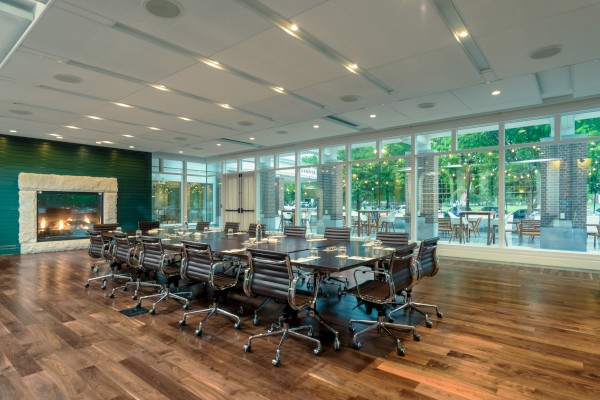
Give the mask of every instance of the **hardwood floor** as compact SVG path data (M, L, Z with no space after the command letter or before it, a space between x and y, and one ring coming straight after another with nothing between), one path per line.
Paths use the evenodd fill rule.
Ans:
M203 337L194 336L199 317L191 317L184 328L177 325L183 311L173 300L158 306L158 315L125 316L117 311L135 306L130 292L120 292L111 300L96 281L87 290L82 285L91 274L90 261L84 250L57 253L0 257L0 399L288 399L345 399L454 398L487 399L502 398L587 399L600 397L600 272L523 267L444 259L438 276L424 280L415 290L415 300L438 304L445 315L441 321L433 316L434 328L419 327L421 342L414 342L410 333L401 333L407 353L403 358L396 354L394 342L383 334L371 333L363 338L361 350L353 350L347 326L349 318L367 318L364 306L357 307L352 296L320 298L319 310L340 332L343 347L338 353L332 349L333 335L315 325L316 335L322 339L324 351L320 357L312 354L312 345L289 339L282 349L282 367L276 368L271 365L278 339L254 341L252 353L242 351L248 335L262 332L281 306L272 303L261 312L261 326L252 326L251 306L243 295L231 294L230 305L243 300L246 311L239 331L227 317L213 317L205 324ZM207 305L209 300L201 295L192 302L192 310ZM401 323L417 316L401 315L396 320Z

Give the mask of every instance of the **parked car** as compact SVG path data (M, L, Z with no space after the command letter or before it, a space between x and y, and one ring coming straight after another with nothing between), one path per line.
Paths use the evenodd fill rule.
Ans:
M450 214L450 213L454 215L455 216L459 216L460 214L458 213L465 211L472 211L470 207L469 208L463 207L459 207L455 206L451 208L450 208L447 213Z
M527 218L528 214L528 210L526 209L518 209L512 213L513 216L513 220L518 219L523 219Z

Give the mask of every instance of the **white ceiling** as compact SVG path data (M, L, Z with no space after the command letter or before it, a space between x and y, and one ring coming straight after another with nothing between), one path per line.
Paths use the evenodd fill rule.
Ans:
M472 115L538 105L551 98L576 99L600 95L600 23L600 0L246 0L36 0L48 6L29 30L0 7L0 21L9 20L26 34L0 68L0 134L95 145L99 141L114 142L103 146L202 157L211 157L263 148ZM481 74L456 39L434 2L451 1L491 69ZM182 14L173 18L158 17L147 10L146 3L155 4L171 1L180 6ZM562 50L551 58L535 59L530 56L535 50L556 44ZM35 0L0 0L0 4L23 5L30 9ZM293 23L300 27L295 37L283 31ZM359 74L351 73L345 66L356 62ZM223 70L206 65L208 59L218 61ZM162 84L171 91L157 90L152 84ZM133 108L119 107L112 102L129 103ZM274 92L273 87L284 87L284 93ZM493 90L501 90L501 95L491 96ZM433 108L418 107L432 102ZM62 140L48 134L62 134Z

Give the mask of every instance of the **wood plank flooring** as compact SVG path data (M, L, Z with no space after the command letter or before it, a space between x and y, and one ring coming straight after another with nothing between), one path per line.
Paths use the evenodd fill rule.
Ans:
M343 348L338 353L332 349L333 335L315 323L315 335L323 340L323 355L313 356L311 345L288 338L282 350L282 367L276 368L270 365L278 339L257 339L250 354L242 350L248 336L264 330L282 307L272 303L261 312L261 325L252 326L252 305L257 303L241 294L230 294L229 305L243 304L242 330L236 330L229 319L220 315L207 320L202 338L194 335L199 318L190 316L186 327L178 326L183 310L174 300L158 306L158 315L125 316L117 311L135 306L130 292L118 292L114 300L107 297L111 290L102 291L97 280L87 290L83 285L91 275L90 260L85 251L66 252L0 257L0 399L187 399L358 399L581 399L600 398L600 272L527 267L444 259L438 276L423 280L415 290L415 301L438 304L445 317L440 320L433 316L434 326L428 330L417 315L399 315L396 321L420 323L421 342L414 342L410 333L402 333L407 356L397 356L392 338L374 332L363 337L361 350L353 350L347 326L350 318L370 318L352 296L321 298L318 304L322 315L339 330ZM210 302L199 290L191 309L205 308Z

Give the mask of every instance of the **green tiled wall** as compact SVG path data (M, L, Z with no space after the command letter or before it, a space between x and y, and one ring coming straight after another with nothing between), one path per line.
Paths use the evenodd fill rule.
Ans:
M107 148L24 138L0 135L0 254L12 254L21 252L18 240L19 220L18 203L18 175L22 172L45 174L106 177L118 178L118 186L117 220L125 230L136 229L138 220L152 220L151 203L151 153L113 149Z

